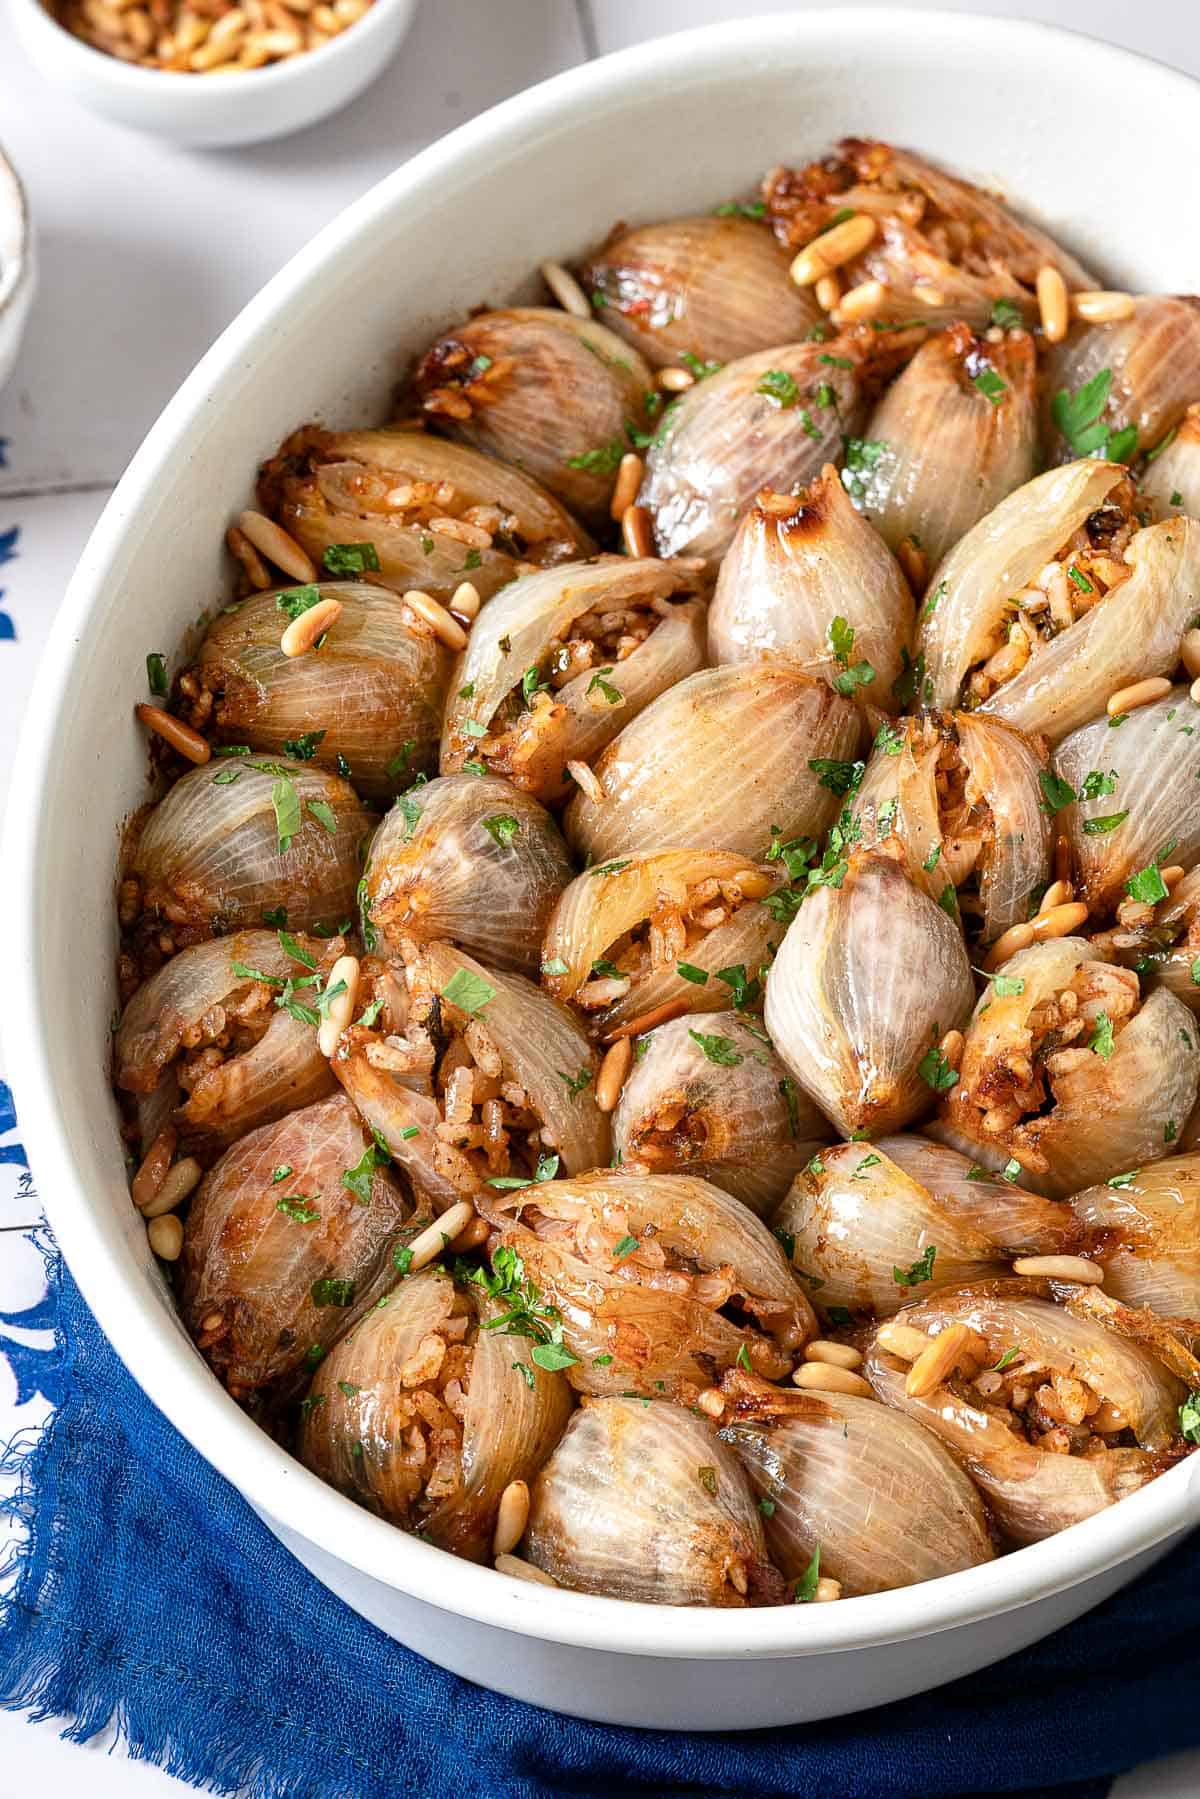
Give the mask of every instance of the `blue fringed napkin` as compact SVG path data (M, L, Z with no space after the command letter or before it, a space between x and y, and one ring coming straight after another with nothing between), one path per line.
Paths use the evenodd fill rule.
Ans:
M16 1585L0 1617L0 1704L72 1720L66 1734L82 1742L117 1718L128 1752L210 1792L264 1799L460 1799L544 1799L737 1795L739 1799L865 1799L1037 1793L1059 1799L1101 1799L1114 1775L1144 1760L1200 1743L1200 1536L1122 1594L1034 1649L923 1698L823 1725L738 1736L685 1736L586 1725L479 1690L399 1647L330 1596L271 1536L233 1489L192 1450L143 1395L107 1343L60 1260L52 1255L47 1266L58 1341L57 1413L25 1463L22 1492L10 1505L30 1527Z

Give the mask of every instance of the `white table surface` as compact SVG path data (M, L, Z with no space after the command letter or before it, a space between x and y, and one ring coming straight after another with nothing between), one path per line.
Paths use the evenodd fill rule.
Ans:
M503 97L586 58L673 30L733 16L796 10L778 0L425 0L399 58L351 109L289 140L229 153L174 150L99 121L44 85L13 43L0 0L0 140L25 179L37 230L41 285L18 369L0 399L0 609L16 630L10 642L0 616L0 800L30 675L58 596L98 512L147 426L201 352L263 282L330 217L417 149ZM153 1768L128 1762L106 1736L85 1750L59 1741L57 1728L0 1712L0 1799L37 1792L47 1799L165 1799L192 1791ZM1189 0L946 0L941 10L996 12L1065 24L1143 51L1200 76L1200 28ZM41 1261L18 1229L37 1219L37 1195L18 1165L0 1163L0 1309L11 1312L34 1303L41 1293ZM1150 1764L1116 1783L1117 1799L1193 1799L1200 1791L1199 1753ZM0 1354L0 1442L42 1418L40 1399L17 1407L14 1379ZM39 1334L5 1327L18 1340L36 1344ZM901 11L907 0L876 0Z

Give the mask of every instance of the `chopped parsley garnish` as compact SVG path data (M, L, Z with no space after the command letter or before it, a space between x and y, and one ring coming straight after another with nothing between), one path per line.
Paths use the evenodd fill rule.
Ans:
M1080 591L1090 594L1095 592L1094 585L1085 577L1073 562L1068 567L1066 572L1069 579Z
M1126 462L1132 458L1137 446L1137 428L1133 424L1113 431L1103 417L1108 400L1113 376L1112 368L1103 368L1073 394L1062 388L1054 394L1051 405L1054 422L1076 458L1098 454L1111 461Z
M280 1198L276 1203L276 1209L294 1221L304 1224L315 1222L320 1216L319 1209L315 1203L316 1195L295 1194Z
M698 1044L706 1058L711 1062L724 1066L739 1066L744 1060L731 1039L720 1035L710 1035L689 1029L689 1037Z
M1130 1188L1137 1178L1140 1168L1112 1176L1105 1182L1108 1187L1115 1190L1122 1190Z
M1200 1444L1200 1394L1192 1392L1179 1407L1179 1425L1180 1433L1186 1440L1195 1444Z
M336 816L332 808L327 802L318 799L306 801L306 810L326 831L331 836L337 834L337 823Z
M146 657L146 671L149 690L153 695L162 697L168 694L168 680L163 656L158 653L149 653Z
M1161 865L1178 840L1172 839L1160 850L1151 863L1137 872L1125 882L1125 890L1133 900L1153 905L1166 898L1169 891L1160 872Z
M510 846L521 829L519 821L515 816L502 814L488 817L481 821L483 829L488 832L499 847L506 848Z
M442 991L442 999L471 1016L477 1015L495 997L496 989L480 976L465 968L459 968Z
M548 976L559 976L567 974L569 970L568 964L561 958L553 958L541 964L541 974Z
M586 696L598 691L608 704L615 705L622 702L624 696L619 689L605 678L614 671L611 665L599 669L592 677L586 690Z
M629 1234L622 1236L612 1251L612 1255L615 1260L622 1260L638 1248L638 1238Z
M1079 791L1079 798L1088 801L1111 795L1117 785L1118 777L1115 770L1111 770L1106 774L1098 770L1092 770L1086 776Z
M1071 785L1052 770L1044 769L1039 771L1038 781L1043 798L1042 805L1043 810L1051 815L1075 802L1078 796Z
M997 973L991 977L991 983L993 990L997 997L1016 997L1024 993L1025 983L1023 978Z
M813 758L808 761L809 770L817 774L819 784L838 796L843 796L852 791L856 791L862 780L866 765L861 761L843 761L831 758Z
M293 1166L289 1164L285 1164L276 1166L272 1174L271 1185L277 1185L289 1177L294 1171Z
M767 398L779 409L787 409L795 405L799 397L799 389L793 377L784 370L772 369L766 372L757 385L755 391Z
M300 798L293 783L287 776L279 776L273 782L271 798L275 816L277 839L277 848L280 855L287 853L296 834L300 830L302 820Z
M983 396L993 405L998 405L1007 390L1007 385L993 368L985 365L971 376L972 383Z
M537 1165L533 1176L507 1176L490 1178L485 1184L499 1190L518 1190L530 1185L552 1180L557 1173L561 1160L557 1154L548 1154L544 1151L539 1154Z
M886 755L899 755L904 747L905 738L903 728L885 723L880 726L874 741L874 747Z
M937 1251L936 1246L931 1244L925 1250L922 1255L906 1269L893 1266L893 1281L897 1286L913 1287L931 1280Z
M533 1340L532 1359L537 1366L552 1372L572 1365L579 1359L562 1343L563 1327L558 1308L542 1304L538 1288L526 1275L523 1259L515 1250L505 1246L495 1250L491 1271L481 1268L467 1269L465 1264L456 1265L455 1276L480 1286L492 1299L507 1302L507 1308L497 1316L482 1320L482 1328Z
M1082 830L1084 834L1093 835L1104 835L1116 830L1125 820L1130 813L1126 810L1116 813L1087 819L1082 822Z
M921 618L927 619L932 617L937 607L948 591L948 580L942 580L938 585L928 596L921 611Z
M605 445L583 452L578 455L566 458L566 467L584 472L603 475L613 473L618 467L625 452L625 447L621 437L616 437Z
M814 1600L820 1580L820 1547L818 1543L804 1572L794 1583L794 1603L807 1603Z
M344 1170L341 1177L341 1185L353 1194L358 1203L365 1205L370 1204L372 1180L375 1169L380 1165L381 1159L375 1145L371 1144L364 1151L358 1163L352 1168Z
M352 1303L356 1285L354 1279L322 1278L313 1283L310 1290L313 1303L318 1307L332 1306L347 1307Z
M1103 1060L1107 1061L1113 1054L1115 1046L1113 1025L1107 1013L1102 1010L1095 1017L1095 1031L1086 1046Z
M677 965L677 972L681 978L693 984L700 985L708 984L709 972L687 962L679 961Z
M1019 1347L1014 1346L1005 1350L997 1362L991 1371L1002 1372L1014 1363L1022 1353Z
M308 761L312 760L319 745L327 733L323 730L305 732L298 738L285 740L283 747L287 755L298 761Z
M1022 326L1025 319L1020 308L1010 300L1002 297L996 300L993 304L989 321L1003 330Z
M845 465L842 472L842 484L853 499L860 500L866 495L866 485L862 477L874 469L888 446L883 440L868 440L848 436L843 438Z
M935 1044L927 1051L918 1064L917 1073L935 1092L945 1092L957 1084L960 1075L951 1066L940 1049Z
M387 762L385 769L385 773L390 780L395 780L406 771L412 752L416 747L416 740L406 740L401 746L400 750Z
M855 664L851 663L855 638L855 631L842 616L836 616L828 627L828 640L835 659L841 666L842 671L833 680L834 689L844 696L852 696L859 687L870 684L875 679L875 672L869 661L861 660Z
M348 575L380 571L380 561L375 543L368 541L329 545L325 550L322 558L325 568L333 575Z
M605 877L617 874L630 866L630 860L615 860L597 866L587 871L591 877Z
M587 1067L583 1065L574 1076L559 1070L559 1077L566 1084L569 1095L573 1100L588 1086L592 1079L592 1071Z
M881 1158L876 1154L872 1153L867 1155L861 1160L851 1176L852 1179L857 1180L865 1178L866 1173L873 1167L879 1165Z
M293 622L313 606L319 603L321 597L319 587L315 584L307 584L283 590L276 597L276 608L286 614Z

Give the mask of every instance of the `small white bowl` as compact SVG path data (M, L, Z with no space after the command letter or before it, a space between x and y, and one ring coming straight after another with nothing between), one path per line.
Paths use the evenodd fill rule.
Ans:
M35 282L33 239L25 194L15 170L0 150L0 389L4 386L15 365L20 342L32 300Z
M88 108L112 120L181 145L217 147L264 141L300 130L346 105L381 72L409 29L416 0L376 0L363 17L319 49L250 71L196 74L143 69L95 49L57 23L41 0L11 0L11 15L24 48L46 78Z

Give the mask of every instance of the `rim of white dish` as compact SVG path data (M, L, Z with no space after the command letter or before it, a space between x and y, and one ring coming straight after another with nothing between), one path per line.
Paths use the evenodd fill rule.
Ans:
M37 22L31 28L40 32L55 52L70 59L86 80L107 83L128 93L145 93L149 82L157 92L172 94L173 104L202 108L209 103L204 96L217 95L226 105L230 94L247 90L247 96L261 101L265 90L277 91L303 77L315 64L323 71L347 53L347 39L354 38L350 53L362 48L366 39L380 29L390 12L411 4L413 0L374 0L366 13L320 47L250 70L206 72L200 80L192 72L149 69L125 62L80 39L50 13L43 0L12 0Z
M14 166L0 147L0 313L5 309L14 296L26 273L29 260L29 218L28 205L22 182Z
M1197 83L1153 60L1042 24L931 12L864 9L740 20L667 37L579 66L497 106L417 155L336 218L267 284L217 340L164 409L100 517L54 620L38 673L16 756L6 830L6 939L12 946L5 1021L6 1066L19 1094L21 1127L46 1195L46 1212L86 1300L128 1369L159 1409L255 1507L363 1575L443 1611L557 1644L644 1656L695 1659L791 1657L904 1641L1011 1611L1076 1585L1145 1552L1200 1519L1200 1463L1194 1458L1082 1524L990 1563L912 1587L815 1607L697 1611L545 1589L458 1559L371 1515L324 1483L284 1451L235 1405L168 1319L133 1302L127 1257L106 1242L72 1158L69 1132L56 1103L55 1075L39 1003L42 959L51 952L39 929L44 827L41 794L53 777L57 722L77 680L87 679L87 618L130 525L153 491L160 469L182 450L215 392L283 312L385 213L438 188L439 181L476 155L501 156L542 126L616 94L720 78L727 52L823 44L843 55L864 40L925 39L943 55L951 45L985 66L989 56L1068 60L1086 85L1088 72L1138 69L1161 86L1163 104L1197 105Z

